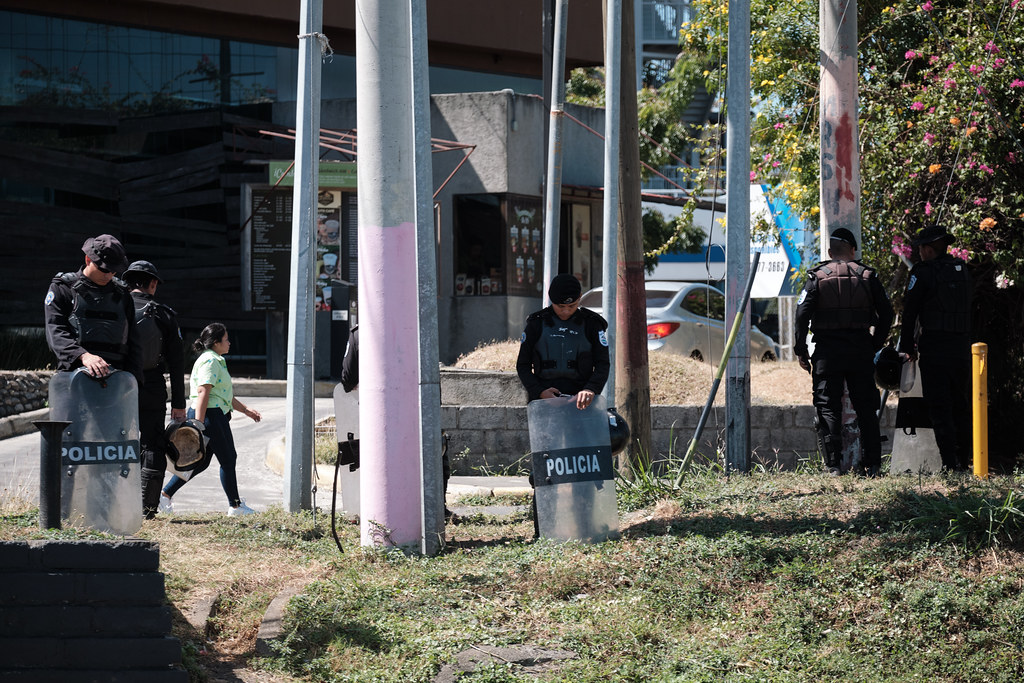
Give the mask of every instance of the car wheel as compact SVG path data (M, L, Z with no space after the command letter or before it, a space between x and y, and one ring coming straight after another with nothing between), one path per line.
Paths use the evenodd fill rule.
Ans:
M703 356L699 350L695 350L691 352L690 357L696 361L703 362Z
M761 358L761 362L774 362L777 360L775 355L770 351L766 351Z

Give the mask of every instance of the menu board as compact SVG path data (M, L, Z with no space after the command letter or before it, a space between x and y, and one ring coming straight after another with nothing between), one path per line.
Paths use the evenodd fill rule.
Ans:
M251 310L286 311L289 307L293 194L291 189L262 189L252 188L251 195L250 265ZM324 189L318 192L317 205L315 283L315 309L330 311L332 307L332 281L341 280L341 215L342 193L339 189Z
M256 310L282 311L288 309L290 278L291 231L292 213L292 191L288 190L252 189L252 202L250 251L251 265L251 309Z

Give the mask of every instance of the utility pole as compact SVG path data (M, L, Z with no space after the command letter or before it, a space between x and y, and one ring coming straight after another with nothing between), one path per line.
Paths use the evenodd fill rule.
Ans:
M726 91L727 115L727 234L726 320L734 320L743 303L744 288L749 275L751 246L750 231L750 11L749 0L730 0L728 8L728 79ZM743 317L726 370L726 472L748 472L750 465L750 433L749 416L750 394L749 317L748 310Z
M431 503L423 485L436 479L422 470L440 466L440 453L424 442L420 401L434 390L420 378L421 351L428 358L430 352L422 348L419 286L434 287L417 279L430 276L419 266L417 221L426 220L416 179L425 169L424 156L417 146L430 144L429 137L418 140L415 110L424 108L414 102L413 65L413 4L426 1L356 0L357 111L359 239L361 530L361 544L395 546L414 552L424 548L428 523L424 517L424 505Z
M547 288L554 276L558 274L558 262L561 209L561 196L562 130L564 118L565 79L564 77L568 0L558 0L555 11L554 43L552 65L550 114L549 121L546 180L545 184L543 298L545 305L549 303Z
M300 10L299 57L296 111L295 176L293 192L292 243L290 263L290 307L288 319L286 438L285 451L289 459L283 473L284 503L289 513L310 508L313 458L313 379L312 362L314 323L313 315L315 246L314 241L318 187L321 67L323 50L326 41L322 33L322 0L302 0Z
M631 430L631 443L619 455L617 466L620 474L631 480L636 465L645 465L650 456L651 432L650 390L646 326L646 299L643 256L636 70L636 41L634 0L622 0L621 52L619 212L618 251L620 258L616 274L622 295L617 298L615 341L619 352L615 354L616 372L616 395L621 413Z
M616 313L617 291L619 179L621 61L621 30L622 0L605 0L605 143L604 147L603 254L602 283L604 304L603 309L611 334L609 347L610 361L609 377L602 392L609 407L617 407L615 402L616 374Z
M856 0L819 0L819 43L821 54L820 89L820 245L821 259L826 261L829 237L835 229L844 228L852 231L861 247L859 147L858 124L858 31Z

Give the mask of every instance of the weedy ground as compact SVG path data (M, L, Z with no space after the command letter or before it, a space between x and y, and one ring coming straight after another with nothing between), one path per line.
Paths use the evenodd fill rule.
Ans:
M356 525L338 526L343 552L334 545L328 516L271 511L243 518L206 515L159 518L145 523L138 536L159 542L168 595L193 681L430 681L463 650L490 645L527 645L576 653L537 679L513 664L493 663L458 681L1017 681L1024 680L1024 512L1020 504L1024 476L945 479L935 477L829 478L816 473L759 471L727 478L715 468L689 471L679 484L649 478L619 483L621 539L594 545L534 541L526 499L472 498L460 524L447 526L445 551L430 559L361 546ZM286 614L285 635L268 658L254 656L254 642L263 612L275 595L290 586L300 587ZM37 509L5 502L0 539L103 537L81 531L40 532ZM205 599L216 599L207 631L197 632L183 616ZM473 512L472 505L515 505L512 515L497 517Z

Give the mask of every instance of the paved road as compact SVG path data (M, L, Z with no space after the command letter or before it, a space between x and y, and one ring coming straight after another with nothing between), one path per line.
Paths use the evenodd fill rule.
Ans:
M263 419L259 424L241 415L234 416L231 423L239 458L237 469L240 494L253 509L262 511L275 504L283 504L283 478L265 465L268 442L284 434L286 405L284 397L261 397L245 396L242 401L262 414ZM27 500L38 504L40 441L38 433L0 440L0 508L13 499ZM174 505L177 512L228 511L228 502L219 481L219 469L215 460L209 468L191 481L174 496ZM315 415L318 419L334 414L333 401L327 398L316 398L315 403ZM330 507L330 490L322 483L317 498L318 507Z

